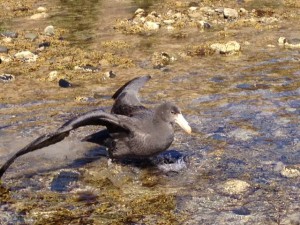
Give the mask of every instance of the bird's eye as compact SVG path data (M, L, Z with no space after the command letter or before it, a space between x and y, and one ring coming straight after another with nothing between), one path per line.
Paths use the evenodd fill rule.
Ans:
M171 113L172 114L176 114L176 112L172 110Z

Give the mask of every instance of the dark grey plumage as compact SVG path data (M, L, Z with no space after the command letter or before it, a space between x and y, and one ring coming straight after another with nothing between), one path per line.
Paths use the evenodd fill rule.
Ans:
M164 103L160 105L154 110L147 109L141 103L138 97L138 92L151 77L149 76L142 76L134 79L128 82L118 89L112 97L115 101L110 114L99 110L86 113L71 120L62 125L58 130L52 133L43 135L35 140L12 156L0 169L0 178L15 159L27 153L56 143L62 140L69 135L70 131L82 126L95 125L105 126L105 129L85 137L83 141L93 142L101 145L107 147L109 157L114 159L133 158L146 158L157 154L166 150L172 144L174 137L174 123L178 123L184 130L190 133L191 129L187 122L183 117L178 107L171 103Z

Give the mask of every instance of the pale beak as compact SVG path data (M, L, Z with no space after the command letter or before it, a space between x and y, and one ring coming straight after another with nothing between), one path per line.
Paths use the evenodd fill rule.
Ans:
M183 129L188 133L191 134L192 130L188 123L181 113L179 114L177 114L175 118L175 122Z

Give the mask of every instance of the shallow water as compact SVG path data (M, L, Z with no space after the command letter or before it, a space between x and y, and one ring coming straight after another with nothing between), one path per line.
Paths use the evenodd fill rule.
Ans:
M43 65L33 71L33 75L20 74L13 83L2 84L0 111L0 161L4 162L7 157L40 135L53 130L75 115L98 108L108 110L112 102L108 97L123 83L138 75L151 74L153 78L141 92L142 100L151 108L160 101L170 100L179 105L194 131L190 137L177 128L176 140L170 149L182 154L185 158L173 166L180 171L166 171L166 167L108 164L104 149L78 141L94 128L82 128L60 143L22 157L13 164L2 180L0 221L7 224L55 224L59 222L66 224L294 224L299 223L300 199L300 128L299 124L300 104L300 64L299 49L289 49L278 46L277 41L280 36L295 38L300 36L299 29L295 29L297 17L281 20L280 25L255 27L245 25L236 29L230 25L223 39L215 30L200 33L187 27L187 38L174 38L165 31L149 35L126 35L113 29L116 19L131 18L133 13L144 2L116 1L91 1L87 3L59 1L42 3L51 11L49 19L34 22L18 18L6 23L11 30L32 30L36 27L43 28L50 24L67 30L63 37L71 42L70 51L79 48L86 52L102 49L104 40L127 40L132 46L128 49L110 50L117 54L132 59L137 66L126 68L118 66L103 66L102 70L111 69L118 74L116 78L101 80L97 74L69 77L76 86L65 89L59 88L57 84L40 79L43 73L53 70L53 64ZM215 42L235 40L243 44L240 54L226 56L217 54L180 59L179 53L185 49L208 40ZM163 69L154 69L151 63L151 56L156 51L178 56L178 60ZM252 1L237 6L246 8L257 7L259 1ZM160 6L153 2L144 1L150 8L159 12ZM277 13L278 5L270 5L270 0L262 2ZM244 182L249 186L239 193L236 189ZM231 180L238 181L233 189L227 186ZM86 101L74 100L79 96L86 97ZM299 8L286 8L293 12L299 12ZM1 73L8 69L1 66ZM73 71L64 71L67 75Z

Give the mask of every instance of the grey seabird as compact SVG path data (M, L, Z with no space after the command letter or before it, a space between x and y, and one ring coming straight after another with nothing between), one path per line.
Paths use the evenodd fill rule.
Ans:
M180 110L175 104L168 102L163 103L152 110L145 107L141 104L138 95L139 90L152 77L148 76L142 76L134 79L128 82L118 89L112 97L115 101L110 114L100 110L91 111L82 115L72 119L64 124L53 133L46 134L41 136L20 150L11 157L7 161L0 169L0 179L14 160L25 154L45 147L56 143L62 140L69 135L70 131L74 130L79 127L93 125L105 126L107 128L86 137L82 141L94 142L107 148L109 158L117 160L126 158L131 159L144 159L158 154L166 150L172 143L174 139L174 124L176 123L188 133L191 133L191 128L182 115Z

